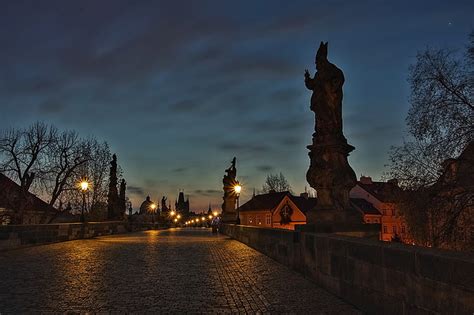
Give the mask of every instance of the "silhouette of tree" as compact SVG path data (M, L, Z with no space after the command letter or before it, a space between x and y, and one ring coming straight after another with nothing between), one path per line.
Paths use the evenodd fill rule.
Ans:
M280 172L279 174L271 174L267 175L265 182L262 187L263 194L264 193L268 193L272 191L278 192L289 191L291 192L291 187L284 175Z
M57 135L57 129L40 121L25 129L11 129L3 131L0 137L0 154L1 158L0 165L0 170L12 178L18 180L21 188L21 194L23 197L18 200L17 211L17 217L13 219L14 223L22 223L24 202L29 191L35 179L41 178L49 172L47 163L45 163L46 155L46 151L56 139Z
M411 106L406 120L408 127L408 137L401 146L391 148L390 155L390 167L389 176L397 179L402 186L414 189L427 186L434 183L440 174L442 162L447 159L459 155L469 142L474 139L474 32L472 32L465 57L460 57L452 51L447 49L427 49L417 54L417 62L410 67L408 80L411 88L410 102Z
M47 149L47 158L46 163L49 164L49 175L43 180L50 198L49 204L54 205L65 190L77 188L77 178L81 176L80 167L90 161L91 157L91 149L86 141L80 138L76 131L65 131L60 133Z

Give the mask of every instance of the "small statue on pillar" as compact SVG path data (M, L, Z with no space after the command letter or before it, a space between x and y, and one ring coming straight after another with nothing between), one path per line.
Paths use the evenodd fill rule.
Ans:
M349 145L343 134L342 117L342 107L344 76L342 71L336 66L328 61L327 57L328 49L328 43L321 43L317 52L315 61L317 72L312 79L308 70L305 70L305 86L313 92L311 99L311 109L315 114L315 132L312 139L312 144L308 146L310 161L310 166L306 175L308 183L317 191L318 201L316 209L329 221L344 218L343 212L349 208L349 192L356 183L356 176L349 164L347 158L350 152L354 150L353 146ZM316 218L315 210L308 213L308 223L314 223L322 217Z
M223 222L234 223L238 221L238 216L236 210L236 202L238 197L235 191L235 187L240 184L236 179L236 175L237 171L236 166L236 158L234 157L229 168L225 170L226 174L223 178L223 188L224 192L222 208L222 218Z

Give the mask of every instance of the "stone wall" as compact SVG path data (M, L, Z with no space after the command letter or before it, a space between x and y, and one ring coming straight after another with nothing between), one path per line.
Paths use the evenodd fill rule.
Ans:
M248 245L281 263L303 274L318 284L369 314L410 314L415 313L474 314L474 254L451 252L345 236L233 225L222 225L221 232Z
M34 245L44 244L86 238L90 238L98 236L124 233L132 231L143 230L153 228L142 224L136 224L130 225L125 221L109 221L107 222L89 222L84 224L80 223L67 223L49 224L27 225L12 225L0 226L0 251Z

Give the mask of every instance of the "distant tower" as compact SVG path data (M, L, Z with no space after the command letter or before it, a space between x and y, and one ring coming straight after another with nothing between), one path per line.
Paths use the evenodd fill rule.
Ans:
M207 213L208 215L212 215L211 203L209 203L208 212Z
M189 198L185 201L184 195L184 191L181 191L180 190L178 199L175 204L175 208L176 212L182 213L184 215L188 215L189 213Z
M118 216L119 218L123 218L125 216L126 208L126 183L125 179L122 179L120 185L119 197L118 204L118 209L119 211Z
M117 215L118 201L117 178L117 158L115 154L113 154L112 159L110 163L109 184L109 188L107 200L107 208L108 210L107 215L108 219L115 219Z

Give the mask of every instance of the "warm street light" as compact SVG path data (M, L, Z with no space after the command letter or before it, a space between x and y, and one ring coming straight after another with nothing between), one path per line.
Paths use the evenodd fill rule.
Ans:
M87 181L84 180L80 182L80 185L82 192L86 192L88 190L89 184Z
M81 181L79 185L82 192L83 198L83 202L81 212L80 220L83 224L85 222L85 218L84 214L86 203L86 199L85 199L89 186L89 184L85 179Z
M175 224L178 220L176 217L174 220Z
M241 190L242 190L242 186L238 184L234 186L234 190L236 194L240 194Z
M177 218L180 219L181 217L180 213L179 215L178 213Z
M153 203L150 205L150 207L152 211L153 213L157 207L157 205Z
M204 215L201 219L202 219L203 222L205 219Z
M214 217L211 215L209 215L208 218L211 219Z
M170 214L172 216L176 215L175 214L175 211L171 211Z
M242 189L242 186L238 184L234 186L234 190L237 196L237 208L239 208L239 201L240 193Z
M218 212L216 211L214 211L213 214L214 217L217 217L218 216Z

